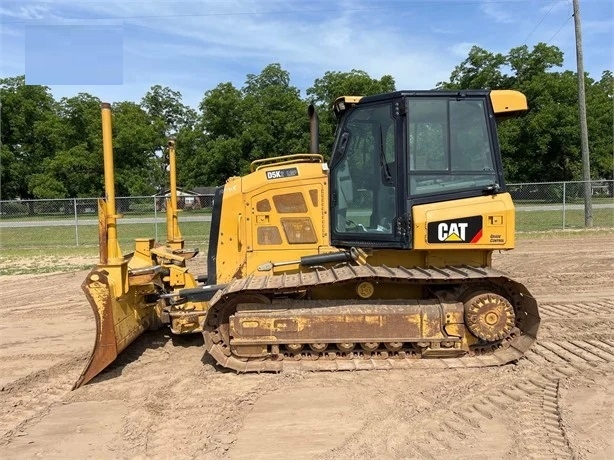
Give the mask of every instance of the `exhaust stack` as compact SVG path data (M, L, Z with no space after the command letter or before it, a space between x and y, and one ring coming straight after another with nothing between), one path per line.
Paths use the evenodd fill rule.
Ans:
M308 113L310 125L310 140L309 153L318 154L320 153L319 148L319 120L317 112L315 106L311 103L308 108Z

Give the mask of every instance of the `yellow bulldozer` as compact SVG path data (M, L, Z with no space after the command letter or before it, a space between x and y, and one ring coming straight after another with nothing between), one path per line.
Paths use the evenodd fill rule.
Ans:
M437 365L469 367L502 365L520 358L535 341L540 321L536 301L525 287L491 266L492 251L513 249L515 241L515 209L505 184L497 134L497 121L527 111L527 100L521 92L506 90L470 90L462 91L402 91L366 97L340 96L332 106L338 122L329 162L319 152L317 112L309 106L310 152L253 161L249 175L230 178L216 190L211 217L206 277L191 274L188 262L198 251L185 248L178 224L174 141L169 142L171 196L167 204L167 242L159 243L152 238L136 239L134 251L123 255L118 245L115 204L110 104L102 104L106 199L99 199L100 259L82 285L96 318L96 342L89 363L73 388L85 384L116 359L117 355L145 330L165 326L174 334L203 333L206 350L220 366L240 372L279 372L289 367L317 371L407 368Z

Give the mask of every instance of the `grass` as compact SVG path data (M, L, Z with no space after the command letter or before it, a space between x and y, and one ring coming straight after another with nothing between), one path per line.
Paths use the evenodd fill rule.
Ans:
M611 235L614 239L614 228L597 228L587 229L581 228L583 229L561 230L563 229L554 230L538 231L516 232L516 240L552 239L557 238L582 238L607 236Z
M563 205L561 197L554 197L549 200L547 198L537 199L530 199L514 200L515 207L530 206L540 206L538 205L551 206L556 205L561 206ZM592 196L592 204L612 204L613 201L612 197L604 196ZM579 204L584 204L584 197L566 197L566 205Z
M20 261L14 261L16 262L14 266L0 266L0 276L21 275L36 275L52 273L63 273L77 271L87 269L92 267L92 264L78 264L62 263L47 265L24 266Z
M54 220L75 222L75 213L47 212L42 211L32 215L26 213L0 214L0 221L21 221L25 222L40 221L47 221ZM141 211L135 211L126 212L118 211L124 218L158 218L163 222L167 213L163 210L159 211L155 214L153 210ZM199 209L179 210L179 220L182 216L203 215L211 215L211 208L201 208ZM77 215L77 221L82 220L97 220L98 217L97 212L82 213L80 211Z
M559 229L563 229L563 221L566 229L584 229L584 209L575 209L573 210L566 210L564 216L562 210L544 211L526 211L516 212L516 230L521 232L542 231ZM594 227L605 228L614 227L614 209L593 209L593 223Z
M79 247L75 243L75 229L71 227L42 227L8 228L0 229L0 276L39 274L76 271L90 268L98 261L98 243L97 226L81 226L79 230ZM155 228L153 224L118 224L118 230L120 246L125 255L134 249L134 238L155 237ZM188 248L198 247L201 251L206 251L208 247L210 222L186 222L181 225L182 235ZM166 229L164 225L158 225L158 241L163 242L166 237Z
M97 225L83 225L78 227L79 246L76 242L75 228L71 226L58 226L7 228L0 228L0 275L35 274L75 271L89 268L96 263L98 254L98 242ZM563 217L562 211L522 211L516 213L517 239L559 238L614 235L614 209L593 209L594 229L584 229L584 210L579 210L567 210L565 214L565 230L562 229ZM118 230L120 246L125 254L133 250L135 238L155 237L156 224L134 224L118 221ZM198 247L202 252L207 250L210 228L210 222L184 222L180 225L186 248ZM158 241L163 242L166 237L166 228L164 223L158 223Z
M6 228L0 228L0 250L4 251L10 249L27 249L34 250L42 248L86 248L90 246L97 248L98 244L98 227L94 225L84 225L78 227L78 231L72 226L53 226ZM132 247L134 238L156 238L156 224L140 224L124 223L118 222L118 235L120 246L128 253L128 247ZM189 246L202 244L209 240L210 222L185 222L180 225L183 238ZM157 227L158 233L158 241L164 241L166 237L166 227L164 223L159 223Z

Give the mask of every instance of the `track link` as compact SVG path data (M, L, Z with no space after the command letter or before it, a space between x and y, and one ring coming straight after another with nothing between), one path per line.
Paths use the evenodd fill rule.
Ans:
M414 268L362 265L357 266L346 265L339 267L315 270L305 273L259 276L255 275L233 281L211 299L209 311L203 325L206 348L219 365L240 372L279 372L285 369L300 369L308 371L370 370L404 368L455 368L497 366L516 360L525 354L535 340L540 321L536 301L524 286L510 279L503 273L489 267L451 266L440 268ZM270 354L266 357L248 358L235 356L231 351L228 334L221 334L220 330L239 303L262 303L271 302L277 298L293 298L297 308L301 308L300 298L310 298L310 292L321 287L339 287L349 284L358 284L364 281L375 283L392 283L410 287L426 287L434 292L440 289L455 289L458 295L488 285L503 295L513 306L516 315L515 328L502 340L474 348L464 356L441 359L415 359L421 357L420 353L412 353L410 347L398 352L382 350L371 352L363 351L344 353L336 353Z

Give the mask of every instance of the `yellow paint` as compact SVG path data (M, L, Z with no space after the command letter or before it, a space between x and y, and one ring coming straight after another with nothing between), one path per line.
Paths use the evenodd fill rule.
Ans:
M110 104L102 103L102 126L103 148L104 170L106 201L104 199L107 231L107 247L109 263L119 264L122 260L122 253L117 239L116 218L119 217L116 213L115 202L115 190L114 165L112 141L112 118Z
M528 110L527 99L523 93L515 90L493 90L489 93L495 116L499 116L509 114L516 114L520 112Z
M170 194L170 198L166 202L167 246L173 249L183 249L184 245L184 241L181 234L178 223L177 187L176 176L176 165L175 142L174 140L169 140L167 146L169 161Z
M489 250L500 249L513 249L514 245L515 219L515 209L509 192L495 195L413 206L412 210L414 235L414 249L419 249L457 251L459 257L464 258L466 250L485 249ZM459 243L429 243L427 229L428 223L456 219L462 220L463 217L482 216L482 237L475 243L464 242L459 239L453 238Z
M252 273L267 274L258 271L258 267L268 262L284 262L298 260L303 256L317 254L320 247L329 247L328 230L328 200L327 172L323 167L323 163L316 162L294 164L292 156L286 161L282 156L277 163L260 165L251 173L241 178L232 178L227 181L224 190L217 259L217 283L226 283L237 277L247 276ZM282 218L309 218L316 238L315 242L289 244L282 222ZM301 194L306 206L306 212L278 212L273 197L289 193L289 191ZM277 227L281 236L281 244L259 244L256 227L262 223ZM296 166L299 172L298 176L274 179L267 178L267 172ZM298 264L278 268L274 272L298 272ZM256 204L267 199L271 209L266 211L258 211ZM318 195L317 206L311 199L310 191L316 189ZM239 214L243 215L242 225L237 226L237 218ZM237 239L243 243L238 246Z

